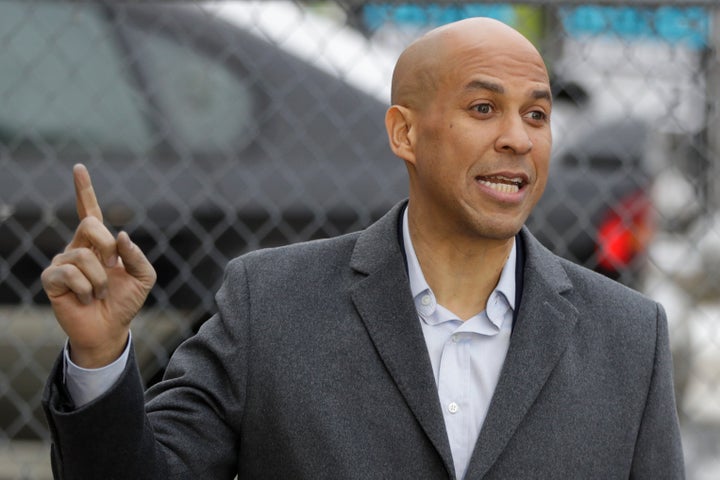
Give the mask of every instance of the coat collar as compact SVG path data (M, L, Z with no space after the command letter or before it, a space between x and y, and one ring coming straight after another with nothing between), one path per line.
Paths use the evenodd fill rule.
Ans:
M359 236L351 258L351 266L357 274L356 279L351 288L352 299L381 358L418 422L441 457L451 478L454 470L452 458L429 356L410 290L409 282L406 271L405 259L398 233L405 202L396 206L382 218Z
M449 473L455 471L431 365L421 328L414 305L406 272L405 257L399 235L401 217L407 201L397 205L381 219L359 235L350 262L357 275L351 289L352 299L386 367L424 431L442 458ZM467 472L467 478L482 478L495 462L534 401L566 347L576 322L578 311L564 296L573 287L558 258L542 246L524 227L519 236L525 256L522 277L522 297L517 310L517 320L504 366Z
M523 291L518 313L518 322L513 332L509 349L485 422L481 430L467 473L467 478L482 478L489 471L528 412L566 348L574 333L578 312L567 296L573 287L559 259L536 240L524 227L520 234L525 250L525 262L523 274Z

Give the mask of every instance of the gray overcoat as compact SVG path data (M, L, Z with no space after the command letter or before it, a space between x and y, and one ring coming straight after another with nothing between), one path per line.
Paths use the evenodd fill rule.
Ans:
M398 230L401 204L365 231L330 239L250 253L231 262L217 297L218 313L175 352L163 380L144 395L134 359L108 394L76 410L64 390L58 361L45 390L44 402L53 440L53 467L57 479L99 479L267 479L454 479L453 463L429 358L410 291ZM467 479L683 479L683 460L674 399L666 317L660 305L631 290L551 254L524 228L520 235L525 255L522 299L505 364L467 471Z

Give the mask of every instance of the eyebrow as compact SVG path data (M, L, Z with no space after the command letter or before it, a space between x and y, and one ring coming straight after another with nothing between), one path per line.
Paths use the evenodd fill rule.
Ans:
M496 83L480 80L472 80L465 86L465 90L488 90L495 93L502 94L506 91L503 86Z
M492 82L481 80L472 80L463 88L467 91L476 90L487 90L499 94L504 94L505 90L502 85ZM530 96L536 100L546 100L552 104L552 95L549 89L536 89L531 92Z

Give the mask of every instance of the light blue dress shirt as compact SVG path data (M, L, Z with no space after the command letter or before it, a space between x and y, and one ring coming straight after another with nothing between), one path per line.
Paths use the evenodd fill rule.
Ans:
M413 247L409 231L406 208L403 220L403 236L411 290L421 324L432 366L453 458L457 478L462 479L465 475L475 444L484 421L509 347L512 328L515 292L516 247L514 243L509 257L502 271L498 284L489 297L486 309L463 322L453 313L438 303L423 274Z
M132 339L132 333L130 332L126 347L121 356L112 363L104 367L93 369L88 369L80 367L73 363L70 358L68 341L66 343L64 353L65 366L64 371L64 377L67 390L75 405L78 408L89 403L109 390L122 374L128 361Z

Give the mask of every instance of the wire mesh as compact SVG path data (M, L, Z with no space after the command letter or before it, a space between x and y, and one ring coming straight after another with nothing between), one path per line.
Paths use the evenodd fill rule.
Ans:
M554 153L549 188L527 225L551 250L640 290L665 304L670 322L676 385L690 478L717 478L720 473L720 234L718 175L719 11L714 2L674 0L639 2L536 1L496 3L327 1L323 2L90 2L6 0L0 8L0 240L0 478L49 478L48 433L40 408L42 384L65 339L53 319L39 281L41 271L69 240L76 225L71 166L80 161L89 167L108 226L128 231L154 264L160 278L134 330L144 380L156 382L173 349L213 312L213 298L228 259L253 249L335 235L365 227L407 194L405 168L388 148L383 126L393 64L402 48L428 29L466 16L492 16L516 27L533 41L545 57L552 76Z

